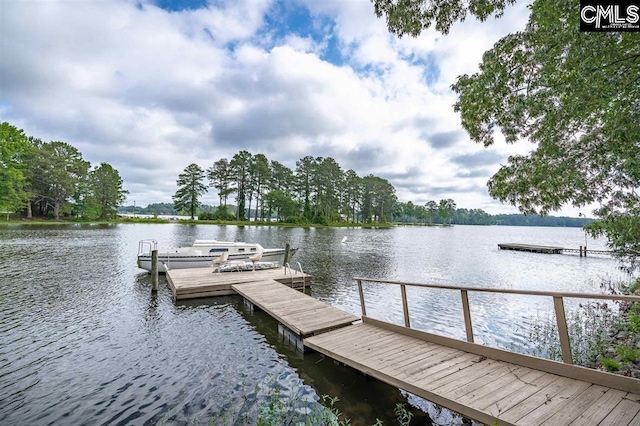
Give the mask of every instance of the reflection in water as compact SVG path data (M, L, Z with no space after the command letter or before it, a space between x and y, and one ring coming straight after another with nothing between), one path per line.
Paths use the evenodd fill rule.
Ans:
M276 385L284 395L298 398L309 408L317 406L318 395L339 396L338 408L359 424L373 424L377 417L391 425L395 404L408 398L396 389L366 377L317 354L302 355L280 340L274 320L261 312L249 313L238 296L173 303L164 275L160 277L160 289L155 295L150 292L150 277L134 266L139 239L157 239L160 248L191 245L195 239L209 239L257 241L266 246L284 246L288 241L301 249L294 259L315 277L310 295L359 316L360 306L355 276L408 281L486 287L598 292L601 280L624 278L612 260L604 257L557 256L498 251L497 242L516 242L577 247L585 241L581 229L488 227L408 227L380 230L352 228L332 229L151 224L128 224L124 225L20 226L0 227L0 369L0 424L183 424L221 421L221 416L250 424ZM552 311L552 302L528 297L470 293L475 335L478 342L527 351L526 331L535 315ZM412 327L464 339L459 291L408 289ZM398 287L366 284L367 311L373 317L400 324L404 321ZM409 402L421 406L435 418L446 419L450 412L438 413L434 407L409 396ZM589 241L590 248L603 248L603 241Z

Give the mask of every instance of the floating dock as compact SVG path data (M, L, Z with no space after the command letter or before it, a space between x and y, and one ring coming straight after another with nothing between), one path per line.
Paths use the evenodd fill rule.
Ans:
M552 246L548 246L516 243L499 243L498 245L499 249L506 250L522 251L529 252L550 254L579 253L581 257L590 254L603 254L608 255L612 254L612 251L606 250L591 250L581 246L579 249L568 248Z
M535 245L515 243L502 243L498 245L499 249L506 250L522 251L539 253L554 254L561 254L564 248L560 247Z
M231 287L252 304L265 311L300 338L312 336L327 331L347 326L361 318L348 313L275 281L271 280L251 283L236 284Z
M312 276L289 268L280 267L273 269L262 269L254 271L230 272L217 272L212 268L192 268L169 270L166 274L169 287L175 300L211 297L238 294L231 287L235 284L256 282L275 281L296 288L302 288L311 285Z

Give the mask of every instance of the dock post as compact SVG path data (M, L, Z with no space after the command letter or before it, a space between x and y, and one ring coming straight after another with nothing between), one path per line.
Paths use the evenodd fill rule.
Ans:
M152 264L151 268L152 282L152 291L157 291L158 289L158 251L153 249L152 254Z
M587 247L585 244L584 249L584 257L587 257Z
M579 256L582 257L583 257L583 246L581 245L579 249Z
M284 257L283 265L285 265L287 264L289 259L290 243L287 242L285 246L285 250Z
M572 354L565 313L563 299L561 296L553 296L556 317L562 354L563 362L567 364L573 364L572 359Z

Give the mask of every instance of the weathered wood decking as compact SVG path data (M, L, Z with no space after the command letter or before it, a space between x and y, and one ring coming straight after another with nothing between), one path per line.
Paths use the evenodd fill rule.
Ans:
M307 338L304 345L371 376L486 424L515 425L640 425L640 395L591 382L576 379L458 349L428 341L428 334L410 330L414 336L385 328L387 324L364 318L364 323ZM574 367L555 363L560 367Z
M235 284L231 288L250 302L269 314L294 333L301 338L314 335L326 331L350 325L359 318L289 287L272 280L262 282Z
M520 354L431 334L367 317L363 309L362 323L358 318L291 288L291 276L279 270L214 274L210 268L204 270L173 270L166 274L175 299L239 293L251 303L271 315L300 340L303 345L382 381L407 391L480 422L493 425L640 425L640 384L639 380ZM299 286L310 277L297 273ZM405 320L408 324L408 312L405 308ZM285 283L281 285L270 276Z
M195 268L168 270L166 275L169 286L175 300L220 296L237 294L232 288L233 284L262 281L275 281L289 285L295 288L311 285L311 276L297 271L285 272L285 268L281 268L239 272L226 272L218 273L212 268Z
M519 354L435 335L365 317L361 323L353 324L358 318L285 286L272 281L238 284L232 285L233 289L255 305L271 315L283 325L303 339L303 345L382 381L405 390L478 421L493 425L623 425L640 424L640 382L634 379Z

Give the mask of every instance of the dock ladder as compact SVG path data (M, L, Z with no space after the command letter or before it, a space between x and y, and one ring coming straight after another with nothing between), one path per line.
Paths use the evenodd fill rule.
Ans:
M296 262L298 269L293 269L288 261L284 266L284 270L285 276L288 272L291 279L291 287L293 288L295 283L300 282L295 280L295 278L298 278L298 274L299 272L302 279L303 287L303 294L306 289L306 283L303 270L300 262Z

